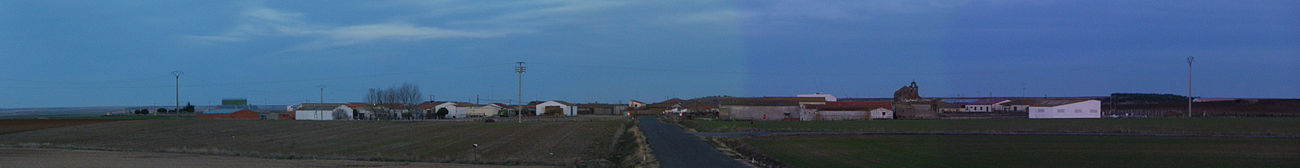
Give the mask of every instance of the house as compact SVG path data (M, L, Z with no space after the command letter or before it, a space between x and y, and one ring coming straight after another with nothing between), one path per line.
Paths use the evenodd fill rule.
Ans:
M444 102L435 106L434 110L435 114L438 111L447 110L446 118L464 118L468 117L468 112L469 108L473 107L480 106L472 103L460 102Z
M628 107L632 109L640 109L645 108L647 104L646 103L635 100L629 100L629 102Z
M795 100L783 99L755 98L730 98L721 100L718 112L719 119L734 120L775 120L798 119L800 111L800 102Z
M833 102L838 101L838 99L832 95L828 94L820 93L815 93L813 94L799 94L795 96L798 97L819 97L824 99L821 99L827 102Z
M354 110L352 112L353 119L365 120L366 119L376 119L377 115L376 117L374 106L366 103L352 103L346 103L345 105Z
M1003 99L980 99L968 103L964 103L964 112L993 112L997 109L1002 109L1002 104L1006 103L1011 102L1011 100Z
M630 106L615 104L607 104L591 103L586 104L576 104L577 114L582 115L598 114L599 115L619 115L623 113Z
M220 109L204 112L196 117L203 119L241 119L254 120L261 119L258 113L248 109L243 109L229 108L227 109Z
M1072 100L1066 99L1050 99L1048 100L1040 100L1030 104L1028 108L1029 112L1028 117L1032 119L1035 118L1100 118L1101 114L1100 109L1101 101L1088 99L1087 100L1077 99Z
M998 110L1000 111L1015 112L1028 112L1028 109L1032 103L1036 101L1034 101L1025 99L1022 99L1018 100L1013 100L1010 102L1002 104L1002 109Z
M505 108L505 106L501 104L490 104L486 105L469 107L466 111L467 117L493 117L498 115L501 110Z
M330 104L308 103L304 103L294 110L294 120L348 120L353 119L354 110L345 104Z
M577 111L576 107L572 104L562 101L558 101L552 100L533 105L535 111L535 115L542 116L540 115L555 116L577 116Z
M825 102L825 104L812 104L804 105L799 119L805 121L822 120L859 120L882 119L892 119L894 115L893 112L892 102Z

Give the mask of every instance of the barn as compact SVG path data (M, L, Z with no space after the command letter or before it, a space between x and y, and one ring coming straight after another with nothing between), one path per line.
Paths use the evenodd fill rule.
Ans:
M254 120L261 119L258 113L251 110L245 109L218 109L216 110L208 111L201 114L196 117L203 119L245 119Z
M1029 106L1029 112L1028 117L1032 119L1041 118L1101 118L1100 107L1101 103L1097 100L1051 100L1049 99L1035 102Z
M551 116L577 116L577 111L576 107L572 104L562 101L553 101L548 101L535 105L535 115L542 116L542 115Z
M806 121L819 120L859 120L882 119L893 119L892 102L827 102L824 104L810 104L804 105L800 115L800 120Z

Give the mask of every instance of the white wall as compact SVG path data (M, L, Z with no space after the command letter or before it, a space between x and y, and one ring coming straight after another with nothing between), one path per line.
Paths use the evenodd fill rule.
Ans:
M444 108L448 109L448 113L445 118L466 118L467 116L468 111L468 107L455 107L456 103L447 102L449 103L445 103L437 105L433 110L434 114L435 113L440 109Z
M563 114L567 116L577 116L576 110L577 111L575 106L570 106L558 103L559 102L552 101L548 101L543 103L536 105L535 110L535 115L539 116L544 114L545 112L545 107L553 106L557 106L562 108Z
M873 110L872 110L868 113L870 113L870 118L873 119L893 119L894 117L894 112L891 110L882 108L878 108Z
M1089 100L1085 101L1051 107L1029 106L1029 118L1101 118L1100 105L1100 101L1096 100Z
M352 118L352 109L344 105L342 105L331 110L296 110L294 113L294 119L297 120L347 120ZM336 119L334 115L335 112L343 112L347 117L343 119Z

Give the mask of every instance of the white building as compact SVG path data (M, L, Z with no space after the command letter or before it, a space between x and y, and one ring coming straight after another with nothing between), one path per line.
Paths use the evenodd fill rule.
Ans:
M312 104L310 105L303 105L294 110L294 120L349 120L353 118L353 109L343 104Z
M1001 110L1005 108L1002 105L1002 104L1011 102L1011 100L1003 99L982 99L976 101L965 104L963 112L992 112L996 110Z
M1098 100L1043 100L1029 106L1028 118L1100 118L1101 114L1100 110L1101 102Z
M560 101L548 101L535 105L535 115L542 116L549 112L553 115L573 116L577 116L577 111L576 106L566 102Z
M629 105L628 103L629 108L634 109L640 109L645 108L647 104L646 103L635 100L629 100Z
M448 113L445 118L464 118L468 117L468 110L472 107L479 106L471 103L451 102L445 102L438 105L433 109L435 113L443 109L447 109Z
M494 104L488 104L488 105L469 107L467 110L467 117L493 117L497 115L499 111L506 107L504 105Z
M816 93L812 94L799 94L795 96L798 97L821 97L825 99L825 102L833 102L838 101L837 98L830 94L819 93Z

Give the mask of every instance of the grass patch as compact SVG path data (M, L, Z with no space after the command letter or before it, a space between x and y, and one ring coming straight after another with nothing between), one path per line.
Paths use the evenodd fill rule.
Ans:
M1008 136L1002 135L816 135L812 136L782 136L743 138L737 139L755 148L763 154L781 163L797 167L1293 167L1300 164L1300 139L1262 138L1181 137L1109 136L1049 136L1027 135Z
M1128 118L1124 119L1001 119L979 120L899 120L835 121L759 121L752 124L748 121L711 121L689 120L680 123L703 132L726 132L759 130L764 131L863 131L886 132L1083 132L1094 133L1098 132L1119 133L1174 133L1197 134L1242 135L1300 135L1300 118L1149 118L1143 119Z

